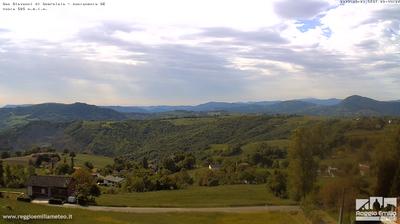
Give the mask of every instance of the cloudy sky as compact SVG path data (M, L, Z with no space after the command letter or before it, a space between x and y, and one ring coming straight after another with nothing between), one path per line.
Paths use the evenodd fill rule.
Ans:
M103 105L116 105L195 104L210 101L245 101L290 99L310 97L323 98L341 98L356 94L384 100L400 99L400 4L352 4L340 5L334 0L280 0L276 1L256 0L108 0L105 7L77 7L51 8L45 12L0 12L0 105L51 102L84 102Z

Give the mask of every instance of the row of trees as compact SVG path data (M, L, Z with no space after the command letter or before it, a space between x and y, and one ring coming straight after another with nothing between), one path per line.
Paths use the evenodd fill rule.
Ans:
M374 154L374 158L375 162L377 179L376 180L376 185L375 194L383 196L393 196L397 197L400 193L400 133L400 127L390 127L385 133L383 141L382 140L376 149Z
M278 162L283 159L287 158L287 151L288 150L275 147L271 147L270 145L264 142L265 143L261 143L258 147L257 150L249 154L247 159L250 164L263 167L270 168L274 166L274 165L277 166L274 163Z
M384 127L376 125L376 120L367 118L368 126L362 125L361 121L352 121L351 125L345 122L325 122L315 123L305 128L299 128L292 134L288 157L289 165L287 171L287 194L293 199L302 201L306 212L310 208L314 209L324 207L328 209L338 209L341 205L347 214L346 219L351 219L349 214L354 210L354 205L356 197L368 197L373 194L385 197L397 197L400 193L400 125L392 125ZM326 179L327 183L317 183L318 172L328 165L320 165L320 161L333 155L345 158L355 158L351 161L337 160L336 164L339 169L338 175L333 179ZM279 195L278 191L272 186L279 186L278 182L285 179L284 174L274 181L269 179L276 184L269 184L270 190ZM380 130L381 134L368 135L361 131L365 129L372 130ZM370 172L361 174L361 163L369 164ZM344 135L350 131L354 133L363 133L358 135ZM344 203L339 202L343 196ZM283 181L279 184L285 185Z
M12 157L17 157L26 156L37 153L52 153L56 152L56 149L49 147L43 147L33 146L32 148L24 151L16 151L12 153L10 149L0 150L1 151L0 158L3 159L9 158Z
M1 187L14 188L19 188L24 187L27 180L30 176L35 174L35 168L32 166L28 166L28 167L20 165L13 165L5 164L4 166L2 161L0 161L0 185Z
M162 170L158 173L149 170L139 169L131 173L127 178L123 186L123 189L128 192L143 192L147 191L168 190L181 189L185 188L189 185L193 184L193 180L186 170L182 170L176 173L172 173L167 170Z
M234 162L230 161L226 161L221 168L213 170L201 170L195 173L195 178L199 186L214 186L228 184L257 184L266 183L271 173L266 169L253 167L246 163L242 163L238 164Z

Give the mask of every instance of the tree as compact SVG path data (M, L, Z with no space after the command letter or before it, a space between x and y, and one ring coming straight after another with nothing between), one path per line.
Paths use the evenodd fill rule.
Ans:
M4 185L7 186L8 186L8 183L11 182L12 178L12 175L10 166L7 164L6 163L4 170Z
M187 187L188 186L193 184L193 180L191 176L190 176L186 170L181 170L181 171L173 175L173 180L178 189L182 189Z
M76 157L76 154L74 152L70 152L69 157L70 155L71 161L71 167L73 168L75 166L74 163L74 157Z
M33 165L29 165L27 169L27 177L29 177L35 175L36 173L35 167Z
M377 175L375 193L382 196L397 196L400 192L400 166L398 162L400 159L400 127L395 128L391 128L386 131L383 141L376 147L374 158L375 158L376 174Z
M95 197L99 196L98 192L93 188L95 188L93 185L97 186L95 182L95 179L91 176L90 172L84 169L77 169L72 175L73 179L74 177L75 183L76 196L78 200L79 201L85 203L89 201L94 201L94 197Z
M142 166L143 168L148 169L148 159L145 157L143 157L142 162Z
M129 191L142 192L146 191L146 186L145 181L143 177L136 176L132 176L134 177L128 178L126 185L126 186L130 186L128 188Z
M114 162L113 167L115 170L120 171L124 169L125 169L126 165L124 159L120 158L116 157L118 158L114 158Z
M196 163L196 159L195 158L192 154L187 154L189 155L186 155L184 159L181 162L181 168L188 169L193 169Z
M255 178L255 182L258 184L262 183L266 183L270 175L270 172L268 170L262 169L256 169L254 173Z
M91 170L92 169L94 168L93 164L91 162L87 161L84 163L84 166Z
M162 164L164 168L169 170L173 172L177 172L178 170L178 168L175 163L174 159L167 157L169 158L165 158L163 161L163 164Z
M287 175L278 170L274 170L273 174L270 177L267 185L268 187L275 196L283 198L287 197Z
M89 191L90 195L94 196L95 197L99 197L101 195L101 191L99 187L95 184L92 184Z
M199 173L198 182L199 186L215 186L219 185L219 180L218 176L214 172L210 170L206 170Z
M3 187L5 186L4 179L4 174L3 163L4 162L0 161L0 186Z
M8 188L19 188L24 187L25 184L28 178L32 173L32 169L28 168L26 168L22 165L13 165L11 166L7 164L4 169L4 186Z
M243 183L243 182L246 183L253 183L255 181L255 177L254 172L255 174L255 169L250 167L244 170L240 171L238 175L239 180Z
M72 172L72 168L67 164L65 163L61 163L63 164L59 164L56 168L55 171L57 175L63 175L70 174Z
M289 150L289 184L291 197L296 200L303 198L309 193L313 190L317 175L317 171L318 165L314 157L314 152L318 151L318 147L320 143L317 137L313 136L317 132L316 129L308 128L301 128L294 132Z

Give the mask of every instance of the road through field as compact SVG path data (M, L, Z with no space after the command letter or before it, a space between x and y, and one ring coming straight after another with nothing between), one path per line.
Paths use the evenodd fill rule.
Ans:
M120 207L98 206L82 206L66 204L59 207L75 208L95 211L122 212L133 213L158 213L181 212L213 212L236 213L261 212L271 211L292 212L290 211L297 212L301 211L301 208L298 206L257 206L235 207L217 207L211 208L213 207L207 208L172 208L150 207ZM56 206L55 204L51 206Z

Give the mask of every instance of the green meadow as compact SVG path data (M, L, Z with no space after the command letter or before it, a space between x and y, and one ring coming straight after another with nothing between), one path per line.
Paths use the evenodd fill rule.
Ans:
M98 205L111 206L147 207L213 207L236 206L274 205L289 205L296 204L292 201L287 199L281 199L276 197L270 193L265 185L221 185L223 186L207 187L194 186L181 190L174 190L158 191L139 193L130 193L104 194L96 199Z
M85 210L77 208L67 208L26 203L13 200L9 200L0 198L0 223L30 223L34 224L43 223L47 224L56 223L81 224L97 223L100 224L183 224L191 223L190 224L245 224L251 223L252 224L308 224L310 223L302 212L283 212L229 213L194 213L190 212L172 213L148 213L144 214L111 212L97 212ZM27 221L7 221L3 219L3 215L27 215L25 214L37 215L41 214L54 215L72 215L72 220L54 221L33 220Z
M76 166L83 166L85 162L91 162L95 168L102 168L106 166L107 165L112 165L113 163L113 158L99 155L87 154L80 153L75 155L77 156L74 158L74 162ZM29 160L33 160L32 156L25 156L21 157L14 157L8 158L3 160L5 164L14 165L22 165L26 166L29 164ZM69 163L70 159L69 155L61 155L61 162L65 156Z
M83 166L85 162L91 162L95 168L102 168L106 166L107 165L112 165L114 161L113 162L113 158L104 156L89 154L77 154L75 158L74 157L75 165L79 166Z

